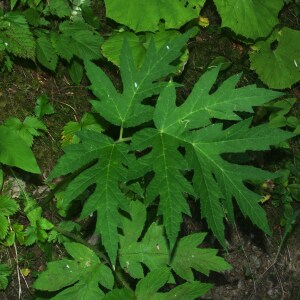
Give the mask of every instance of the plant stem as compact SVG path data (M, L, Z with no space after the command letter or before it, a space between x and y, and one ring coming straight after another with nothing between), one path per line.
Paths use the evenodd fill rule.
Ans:
M123 132L124 128L122 127L120 127L119 139L117 140L122 140L123 138Z
M120 127L120 130L119 139L115 142L118 143L129 141L131 140L131 137L129 137L123 138L123 136L124 128L122 127Z

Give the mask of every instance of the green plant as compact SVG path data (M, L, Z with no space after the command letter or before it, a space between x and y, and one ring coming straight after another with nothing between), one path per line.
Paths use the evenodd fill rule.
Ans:
M101 58L100 47L103 41L95 26L94 17L91 13L90 0L83 1L73 0L71 1L51 0L49 1L23 1L22 11L9 12L0 18L0 53L5 66L11 69L11 57L16 56L34 61L36 60L43 66L52 71L56 71L59 59L68 63L68 69L71 79L76 83L80 83L83 75L83 69L82 60L93 60ZM16 6L16 1L10 3L12 9Z
M1 192L0 199L0 241L6 238L9 228L9 217L16 213L18 211L19 207L19 206L15 200L11 198L8 194L2 194ZM3 171L4 170L0 169L0 190L2 193L3 181Z
M7 286L9 281L8 280L9 275L10 277L11 272L10 268L5 264L0 264L0 290L5 290Z
M35 108L36 116L27 116L22 123L22 121L15 117L8 118L3 125L0 125L0 163L19 168L32 173L40 173L40 170L33 153L31 149L34 137L40 136L40 131L46 132L47 129L43 122L39 118L39 116L52 113L53 109L44 96L44 98L40 97L38 100Z
M282 89L289 88L300 80L299 69L300 64L299 47L300 31L285 27L279 21L278 15L291 1L275 0L270 2L252 1L244 1L237 5L235 0L214 0L215 7L221 18L221 27L230 29L233 37L247 45L251 45L249 53L251 68L256 72L263 83L274 89ZM118 54L116 50L121 48L121 44L126 36L133 50L135 61L139 62L143 60L144 44L150 34L161 39L163 34L159 31L162 19L164 22L165 28L174 32L184 25L194 22L199 19L199 15L206 1L172 1L160 5L160 10L156 1L148 1L146 6L142 0L132 1L129 7L126 2L126 14L123 9L125 2L118 0L105 1L107 10L107 16L134 31L137 35L131 32L117 32L102 45L102 50L105 57L118 64ZM137 9L145 12L143 14L136 14ZM114 45L114 50L109 52ZM166 37L162 40L166 43ZM300 5L295 2L294 6Z
M196 249L203 240L206 233L197 233L180 238L179 233L183 214L191 215L186 197L191 197L200 202L201 214L221 244L226 248L223 219L227 216L234 223L233 197L243 214L266 233L270 233L264 210L259 204L260 196L247 187L246 182L276 177L271 173L254 167L230 163L222 155L228 153L242 153L249 150L265 150L295 135L276 128L270 128L268 124L251 127L251 118L243 120L237 112L252 113L252 107L261 105L283 94L250 86L235 88L240 76L233 76L218 87L214 87L220 68L213 68L202 76L185 102L181 106L176 106L175 82L161 80L177 68L171 63L179 57L187 39L193 34L193 29L156 49L153 40L149 45L144 62L139 69L135 64L129 47L126 41L121 51L120 68L123 85L122 91L118 91L102 70L90 61L85 62L91 90L98 99L90 101L95 111L109 123L119 128L118 137L109 136L110 131L103 132L86 130L77 133L81 143L64 146L64 153L48 178L72 174L64 185L64 192L61 205L67 212L76 200L82 203L81 220L97 213L95 233L99 235L104 252L97 256L85 247L73 244L65 244L66 250L75 259L52 262L47 270L39 276L34 287L41 290L54 291L66 288L53 298L58 299L78 293L87 299L97 296L112 299L126 295L127 299L150 297L164 299L179 292L187 291L187 300L201 295L209 288L194 282L192 268L207 275L210 270L221 271L230 267L220 258L216 258L214 249ZM174 273L189 282L177 287L169 293L157 294L158 289L168 282L175 282ZM122 276L124 272L139 281L134 292ZM98 284L109 290L114 287L113 273L116 277L116 286L125 285L123 290L114 289L104 296L103 288L99 289ZM58 283L55 279L60 274L69 274L68 281ZM111 265L112 273L106 268L105 276L100 271L103 263ZM96 269L100 272L91 280L87 280ZM147 266L149 273L145 274L143 265ZM225 120L232 122L225 127ZM217 123L212 122L213 117L217 119ZM199 289L196 296L195 288Z

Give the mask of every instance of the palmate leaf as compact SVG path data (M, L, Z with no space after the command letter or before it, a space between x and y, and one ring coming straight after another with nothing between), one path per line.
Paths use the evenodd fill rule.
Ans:
M92 250L78 243L65 243L64 245L67 251L74 259L64 259L48 263L46 271L40 274L34 284L34 288L45 291L58 291L61 289L65 288L63 291L59 292L56 296L50 299L85 299L89 300L96 299L102 299L105 293L100 289L99 284L109 290L113 288L114 280L111 269L103 264Z
M78 144L69 145L64 148L65 155L61 157L58 163L51 174L50 178L52 178L74 172L90 163L92 164L72 180L66 189L63 201L63 205L66 207L89 187L96 184L94 192L90 195L83 208L81 216L83 218L97 211L97 217L96 232L101 235L103 245L108 253L112 263L115 264L119 239L117 229L120 222L120 216L118 210L121 206L126 208L126 199L120 189L119 184L125 180L127 169L123 166L127 164L127 145L119 143L114 143L113 140L98 132L92 131L84 131L78 134L82 142Z
M129 2L124 2L120 0L106 0L105 3L107 17L112 19L119 23L123 24L134 30L135 32L146 31L150 31L154 32L158 30L159 21L164 20L166 29L179 28L187 22L198 17L200 10L204 4L205 0L176 1L168 0L162 2L157 0L144 1L142 0L133 0Z
M250 86L236 89L235 86L239 77L234 76L225 81L214 93L210 93L218 73L218 69L213 69L202 76L185 102L180 106L176 107L176 98L174 84L170 82L158 99L153 118L156 128L147 128L138 132L133 136L131 149L141 151L147 148L152 150L147 154L138 159L129 174L138 177L152 169L155 174L146 191L146 203L150 203L159 195L159 212L163 217L164 224L171 247L175 244L182 220L181 213L188 213L187 204L184 198L185 193L193 194L193 189L200 199L202 217L206 218L209 226L220 242L225 247L223 219L225 215L222 205L224 203L230 220L234 221L232 199L235 198L243 214L249 217L253 223L266 232L270 232L264 211L258 204L260 197L245 186L245 180L262 180L273 176L268 172L248 166L233 165L221 157L223 153L237 153L249 150L268 150L270 145L279 143L295 135L276 129L272 129L267 125L250 128L251 120L241 121L223 131L221 124L211 124L211 117L226 120L241 120L235 111L252 112L252 106L260 105L282 95L280 93ZM185 178L183 172L189 169L194 169L193 188ZM185 147L186 155L178 150L180 146ZM144 162L151 161L151 168Z
M165 82L156 82L160 79L174 72L177 68L170 64L181 55L181 49L185 47L186 41L195 34L195 29L193 29L163 45L159 50L155 50L154 42L151 42L148 48L143 65L139 69L135 66L129 45L125 42L121 52L120 68L123 85L123 93L118 92L110 80L100 68L88 61L85 64L88 77L91 83L91 89L98 100L91 101L92 105L98 113L108 121L115 125L123 127L131 127L139 125L152 119L153 115L153 106L141 104L142 100L158 94L165 85Z
M247 0L239 0L238 2L235 0L213 0L222 19L222 27L227 27L234 31L236 34L244 36L248 38L255 39L266 36L271 32L275 25L279 24L278 15L283 5L283 1L281 0L264 1L256 0L251 1Z
M204 274L208 275L210 270L217 271L223 271L229 269L230 265L222 258L216 255L217 249L205 249L197 248L203 241L206 233L199 233L180 238L172 257L169 250L163 227L164 226L152 223L140 242L140 239L146 219L146 206L138 201L132 201L130 204L130 219L123 217L122 222L122 228L123 234L120 238L120 244L119 259L122 268L134 278L143 278L144 274L143 265L146 265L149 270L153 271L159 268L170 266L177 275L193 283L194 278L192 268Z

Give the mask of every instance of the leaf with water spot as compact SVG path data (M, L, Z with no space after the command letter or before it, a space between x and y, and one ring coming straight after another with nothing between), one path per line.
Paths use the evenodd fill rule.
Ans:
M145 154L137 158L136 162L131 164L129 171L129 178L139 177L153 171L154 175L146 189L146 204L151 204L159 197L158 213L163 216L163 222L171 248L175 245L182 220L182 214L189 214L189 208L187 204L186 195L197 195L200 201L202 217L206 219L210 228L225 248L224 229L223 220L226 214L232 222L234 221L233 210L233 199L235 199L243 214L250 218L252 222L267 233L270 233L264 210L259 205L260 196L249 189L244 183L249 180L262 180L273 177L271 173L252 167L229 163L222 155L226 153L242 153L248 150L268 150L270 145L279 143L295 135L276 129L272 129L266 124L251 128L251 119L243 120L237 112L253 112L253 106L259 106L283 94L265 89L259 89L252 85L239 88L235 88L240 76L235 75L225 81L213 92L210 92L217 78L218 67L205 73L196 84L190 95L181 106L177 106L174 85L171 81L158 98L153 117L155 128L144 128L133 135L131 149L139 152L149 149ZM212 118L223 120L240 121L224 130L222 123L212 124ZM192 186L185 175L188 170L194 170Z
M99 283L107 289L113 289L114 279L111 269L102 263L93 251L82 244L76 243L65 243L64 245L67 251L74 259L66 259L50 262L47 264L47 268L43 273L39 274L38 278L33 285L35 289L46 291L57 291L64 289L51 299L91 299L100 299L104 296L104 292L99 288Z

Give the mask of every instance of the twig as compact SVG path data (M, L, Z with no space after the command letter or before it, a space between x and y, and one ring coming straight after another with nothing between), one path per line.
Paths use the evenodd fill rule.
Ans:
M234 225L238 238L239 242L240 240L241 247L247 262L250 272L253 283L254 292L256 295L257 290L256 289L256 282L253 275L253 271L252 270L250 261L248 257L244 248L244 246L239 234L236 224L235 222Z

